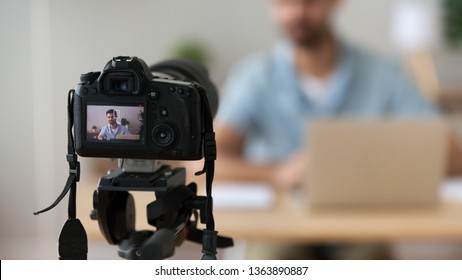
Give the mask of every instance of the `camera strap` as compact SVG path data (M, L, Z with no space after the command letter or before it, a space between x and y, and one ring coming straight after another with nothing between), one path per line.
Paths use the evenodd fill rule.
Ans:
M204 155L204 166L202 170L194 174L198 176L205 173L206 177L206 203L205 218L206 228L202 232L203 255L202 260L215 260L216 258L217 239L218 233L215 229L215 224L213 214L212 183L213 183L216 154L217 153L215 135L213 127L213 118L206 93L204 88L200 88L199 91L202 96L204 112L203 113L204 135L203 147Z
M65 185L61 193L55 201L51 205L46 208L34 213L36 215L49 211L59 204L69 191L68 218L61 231L59 238L59 259L63 260L70 259L79 260L87 259L88 246L87 237L85 230L79 219L76 218L76 191L77 183L80 179L80 165L74 146L74 140L72 131L73 127L73 118L74 90L70 90L68 94L68 153L66 156L69 166L69 176Z

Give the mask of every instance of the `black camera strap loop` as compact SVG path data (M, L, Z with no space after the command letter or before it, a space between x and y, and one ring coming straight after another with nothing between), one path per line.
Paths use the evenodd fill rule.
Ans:
M74 90L70 90L68 96L68 153L66 156L69 166L69 176L63 190L56 200L52 204L46 208L36 212L34 212L34 216L48 211L52 209L59 204L69 191L71 191L69 199L68 218L71 219L76 217L76 184L80 179L80 164L78 161L77 155L74 148L74 142L72 130L73 126L73 95L75 92Z
M87 244L87 236L84 228L80 221L76 217L76 191L77 183L80 179L80 165L74 146L74 142L72 130L73 128L73 114L74 90L70 90L68 94L68 153L66 157L69 165L69 176L65 185L61 193L53 203L46 208L34 213L36 215L49 211L59 204L69 191L68 218L63 227L59 239L59 258L63 260L68 259L87 259L87 253L88 249Z
M202 96L204 112L203 111L204 137L203 145L204 157L204 165L203 170L195 173L196 177L205 173L206 177L206 202L205 217L206 229L202 232L203 255L202 260L216 260L216 252L218 233L215 229L215 224L213 214L212 183L213 183L215 164L217 150L216 145L215 135L213 127L213 118L205 90L204 88L198 88Z

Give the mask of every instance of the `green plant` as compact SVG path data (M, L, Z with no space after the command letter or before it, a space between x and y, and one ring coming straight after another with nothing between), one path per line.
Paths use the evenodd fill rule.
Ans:
M142 133L144 128L145 118L144 111L142 110L141 109L138 113L137 118L138 116L139 125L139 129L140 135L142 135L144 134ZM142 137L144 136L140 136Z
M445 29L445 35L447 40L450 44L454 46L458 46L462 45L462 0L443 0L444 17Z
M190 40L184 40L180 42L174 47L172 48L171 53L172 56L178 58L185 58L190 59L203 64L207 64L209 59L208 50L202 42L198 40L188 39Z

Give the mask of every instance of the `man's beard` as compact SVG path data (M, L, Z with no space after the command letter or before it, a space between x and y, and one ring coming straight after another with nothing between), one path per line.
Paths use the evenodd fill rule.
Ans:
M329 29L326 27L321 27L314 30L313 30L307 34L299 35L292 33L292 35L290 29L288 32L290 38L297 47L299 47L309 49L313 49L317 48L322 45L325 41L330 35Z

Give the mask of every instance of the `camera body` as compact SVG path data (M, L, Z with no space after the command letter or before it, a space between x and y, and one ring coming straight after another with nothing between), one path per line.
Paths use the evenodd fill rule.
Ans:
M207 94L204 87L191 78L174 71L163 71L153 74L144 61L136 57L119 56L114 58L106 64L102 72L91 72L80 75L81 82L76 86L73 111L74 117L74 136L76 152L81 156L89 157L153 159L176 160L197 160L202 158L204 98Z

